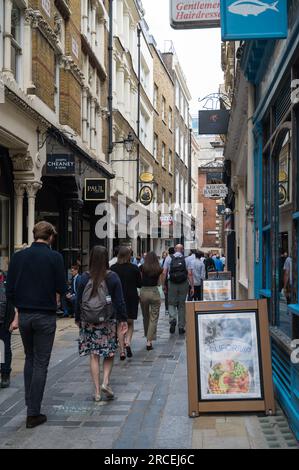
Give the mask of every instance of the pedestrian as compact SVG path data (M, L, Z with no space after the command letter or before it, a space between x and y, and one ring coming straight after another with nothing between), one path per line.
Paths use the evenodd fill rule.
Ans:
M160 313L161 299L159 289L161 275L163 271L159 263L157 255L153 252L149 252L146 256L144 264L140 268L142 279L142 286L140 294L140 298L143 317L144 330L144 334L147 340L147 345L146 347L148 351L152 350L153 348L152 342L156 340L157 336L157 327Z
M172 256L168 256L164 264L163 277L163 285L165 279L169 278L169 287L168 291L169 303L169 312L170 332L171 334L175 333L177 322L177 316L178 318L179 335L183 335L185 332L185 301L190 287L190 295L194 296L194 290L192 270L189 265L189 269L188 270L184 256L184 249L183 245L177 245L175 248L175 254Z
M89 271L82 275L78 289L75 319L80 330L79 341L79 352L80 356L90 356L90 366L91 374L95 387L94 401L98 402L102 400L101 392L109 399L114 399L114 394L110 385L110 380L115 354L118 348L118 344L117 333L125 335L128 327L126 309L121 282L118 276L115 272L109 271L109 265L108 252L106 248L102 246L96 246L91 250L90 257ZM102 356L104 360L103 365L103 381L100 387L100 359Z
M1 379L0 388L8 388L10 385L11 365L12 361L11 338L11 334L13 330L18 328L18 314L11 303L7 301L5 291L5 276L3 272L3 279L0 283L1 294L0 309L0 339L3 343L4 349L4 357L1 357L2 352L0 348L0 364Z
M287 256L283 269L284 273L283 280L283 288L285 297L287 301L287 304L290 304L292 300L292 293L293 279L292 258L291 256Z
M130 358L133 356L131 347L134 330L134 321L137 320L138 314L139 299L138 288L141 288L141 275L138 267L130 263L131 253L129 248L125 247L121 247L119 251L117 263L112 266L111 270L115 272L119 277L122 284L128 319L128 330L125 337L119 338L121 353L121 360L125 360L126 356Z
M217 272L223 272L224 268L223 264L220 258L220 257L219 253L214 260L215 267Z
M113 253L113 257L109 262L109 266L110 268L115 264L117 263L117 259L120 248L121 247L117 246L114 249Z
M52 224L42 221L35 225L33 231L34 241L30 247L14 254L11 260L7 277L6 292L7 298L19 313L19 326L25 353L24 379L25 383L25 398L27 409L27 415L26 428L33 428L47 421L47 417L41 413L41 406L46 382L48 367L55 337L56 321L57 297L65 294L67 290L64 265L62 255L51 249L57 232Z
M168 276L165 276L165 278L163 278L163 282L164 282L163 286L165 302L165 315L169 315L169 298L168 293L169 281ZM168 251L167 255L163 263L163 265L162 267L164 271L164 265L166 260L168 256L171 257L173 256L175 252L175 248L174 247L170 247Z
M64 298L63 304L64 316L65 317L74 317L75 311L76 302L78 287L80 280L80 273L79 275L80 267L76 264L71 267L71 276L70 287L69 291Z
M203 262L204 255L203 253L199 251L200 252L196 252L192 270L194 283L194 295L193 300L196 301L202 301L203 299L203 282L206 278L206 273L204 261Z
M215 272L216 270L215 264L212 253L210 252L207 257L205 261L206 275L206 279L208 279L208 274L212 272Z
M165 261L168 255L167 251L163 251L161 257L161 259L159 261L161 267L163 268Z
M132 264L137 266L138 268L138 263L137 259L134 255L134 253L132 249L131 252L131 261L130 261ZM140 262L141 264L141 259Z
M226 258L224 254L223 253L220 259L223 265L223 269L225 269L226 263Z

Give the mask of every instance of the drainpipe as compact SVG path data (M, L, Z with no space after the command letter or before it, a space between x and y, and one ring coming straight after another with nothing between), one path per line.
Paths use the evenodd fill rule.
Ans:
M138 97L137 120L137 136L138 140L137 147L136 176L136 183L137 187L136 191L137 193L136 198L136 202L138 202L139 198L139 187L140 165L140 121L141 99L141 27L139 23L137 27L138 47Z
M248 292L249 298L254 298L254 267L255 263L254 256L255 231L254 222L254 214L252 210L254 207L254 191L255 187L254 168L254 154L255 144L253 130L253 116L255 109L255 90L253 84L249 83L248 87L248 144L247 167L247 244L248 274L249 287Z
M109 44L108 48L109 60L109 83L108 100L109 122L109 145L108 150L109 158L113 150L113 78L114 80L113 73L113 38L114 40L113 33L113 0L110 0L109 5Z

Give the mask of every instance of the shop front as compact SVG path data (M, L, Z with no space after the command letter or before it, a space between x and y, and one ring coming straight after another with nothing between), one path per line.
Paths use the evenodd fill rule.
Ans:
M46 162L43 168L41 181L42 185L36 196L36 221L45 220L50 222L56 227L58 234L54 248L63 254L66 269L70 269L72 264L80 264L83 272L88 267L90 249L95 245L103 245L108 248L109 239L99 239L96 235L96 225L100 217L96 215L96 208L99 203L109 201L109 181L112 175L96 161L72 143L61 142L56 133L55 137L50 136L47 142L47 155ZM93 181L92 190L95 190L99 180L104 183L104 193L91 195L87 186L88 182Z
M8 149L0 146L0 274L7 272L10 257L13 251L14 243L14 232L13 228L14 212L14 194L13 177L12 164L9 155Z
M299 439L299 371L298 356L293 349L298 348L299 328L299 190L298 186L299 176L299 106L292 98L292 81L299 78L299 22L285 49L285 53L270 59L268 65L275 61L277 68L271 79L267 76L267 89L262 82L257 88L257 94L260 98L254 117L255 147L255 293L257 298L267 298L268 302L271 331L274 380L277 397L288 417L294 431Z

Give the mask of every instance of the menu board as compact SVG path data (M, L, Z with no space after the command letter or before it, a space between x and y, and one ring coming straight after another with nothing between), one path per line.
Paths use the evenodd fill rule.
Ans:
M232 284L231 280L209 280L203 282L203 301L226 301L232 299Z
M258 338L255 312L244 312L237 315L230 312L226 313L198 314L198 328L200 395L201 400L227 400L262 399L258 344Z

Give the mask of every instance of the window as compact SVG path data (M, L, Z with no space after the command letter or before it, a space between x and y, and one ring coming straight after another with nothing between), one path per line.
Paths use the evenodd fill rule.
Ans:
M165 162L166 146L164 142L162 144L162 165L165 169Z
M184 142L184 136L182 133L181 137L180 148L180 158L184 161L185 161L185 157L184 153L185 149Z
M175 144L176 152L179 156L180 152L180 130L177 126L176 131L176 135Z
M15 2L13 2L12 10L11 15L11 69L16 81L20 83L21 75L21 63L22 53L23 31L23 17L21 9L17 6Z
M54 95L54 100L55 110L56 114L59 114L60 94L60 71L59 60L56 56L55 59L55 76Z
M165 123L166 121L166 101L164 97L162 97L162 119Z
M153 102L154 108L157 112L158 110L158 87L155 83L154 85L154 98Z
M168 126L171 131L173 127L172 120L173 122L173 119L172 108L170 107L169 106L168 122Z
M51 4L50 0L42 0L42 7L43 9L50 18L51 16Z
M162 189L162 203L164 206L166 199L166 191L163 187Z
M176 169L175 176L175 190L176 200L176 204L179 205L180 201L179 194L180 192L180 188L179 173Z
M176 79L176 105L179 110L180 100L180 89L178 81Z
M169 197L168 201L169 209L170 211L172 204L172 193L169 193Z
M153 155L156 160L157 160L158 150L158 138L157 134L154 134L153 145Z
M172 152L173 151L169 150L169 156L168 167L169 173L172 173L172 169L173 161Z

